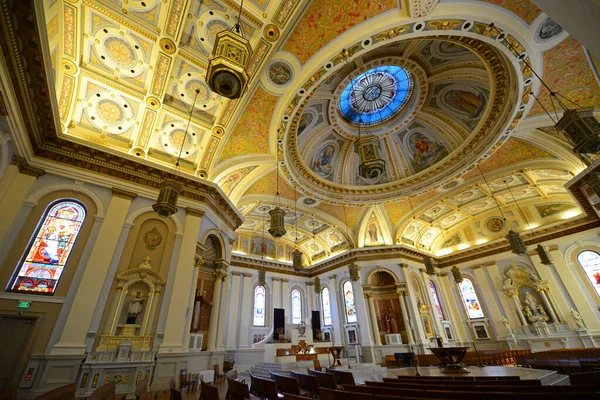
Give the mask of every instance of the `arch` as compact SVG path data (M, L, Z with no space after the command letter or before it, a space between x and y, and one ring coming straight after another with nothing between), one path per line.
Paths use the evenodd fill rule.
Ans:
M598 297L600 297L600 255L597 251L591 250L583 250L577 254L577 261L595 292Z
M380 267L376 267L378 268L373 269L367 276L366 282L370 285L376 285L381 280L377 278L377 274L378 275L382 273L385 273L389 275L393 278L395 284L400 282L396 274L389 269Z
M203 251L201 255L204 262L214 264L215 261L225 259L225 245L221 233L215 230L210 230L206 232L206 233L202 241Z
M62 274L83 224L86 218L87 210L84 204L77 200L68 198L55 200L49 204L39 220L38 225L31 238L22 258L17 265L9 284L7 291L54 294Z
M302 298L303 298L301 291L297 288L294 288L291 292L291 306L292 324L300 324L302 320L303 314Z
M29 202L36 203L44 196L52 193L64 190L79 192L84 194L94 202L97 211L95 217L103 218L105 215L105 208L99 196L93 191L74 182L74 184L59 184L43 187L30 194L24 202Z
M155 213L151 206L146 206L141 208L130 213L126 219L125 224L134 224L136 219L140 216L146 213L151 212ZM175 225L176 229L175 234L183 234L183 227L180 220L174 216L178 214L174 214L166 219L173 221Z
M342 292L343 296L346 319L346 323L356 323L357 321L356 305L355 300L352 284L351 280L346 280L342 285Z
M429 289L433 299L433 304L436 315L440 321L444 321L445 319L445 314L442 306L441 299L438 292L437 287L435 283L432 279L429 279L428 282Z
M321 304L323 312L323 326L332 326L331 298L331 294L328 287L326 286L321 289L321 300L322 304Z
M267 299L267 292L265 286L261 285L256 285L253 292L253 316L253 326L264 327L266 326L267 318L266 319Z
M458 284L459 291L460 297L462 301L466 312L469 319L476 319L485 318L480 300L473 283L470 278L464 277L462 282Z

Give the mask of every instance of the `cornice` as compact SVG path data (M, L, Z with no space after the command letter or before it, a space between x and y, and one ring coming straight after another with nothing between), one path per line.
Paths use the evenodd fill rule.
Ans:
M125 198L123 199L131 200L135 199L138 195L135 193L120 189L116 188L112 188L113 195L114 197Z
M52 103L53 91L49 90L49 83L45 68L46 61L40 43L42 43L35 7L37 3L33 0L24 0L16 2L1 0L0 7L0 50L6 61L8 75L11 77L16 102L20 110L23 122L23 130L28 136L28 142L32 149L22 149L34 156L29 158L29 163L38 157L57 164L57 170L65 166L71 169L82 169L107 178L119 180L130 185L141 185L158 191L157 186L166 178L176 179L184 188L180 197L196 202L204 203L214 209L234 230L242 223L242 219L236 210L217 188L196 178L179 176L141 164L133 156L113 154L63 139L57 135L58 123L53 112Z
M16 165L20 173L38 178L46 173L46 171L40 168L35 168L37 167L30 166L26 159L18 156L14 155L11 161L11 164Z

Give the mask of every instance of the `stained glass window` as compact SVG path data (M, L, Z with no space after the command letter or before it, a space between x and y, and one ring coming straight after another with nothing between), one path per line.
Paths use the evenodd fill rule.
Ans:
M42 218L25 254L26 255L17 268L18 272L12 282L9 290L14 291L53 294L72 250L76 239L86 216L86 211L83 205L70 199L50 205Z
M460 293L467 312L470 319L483 318L484 316L483 312L472 282L465 277L459 285Z
M436 287L434 283L430 280L429 282L429 286L433 299L436 313L437 313L438 318L442 321L444 320L444 316L440 301L438 296Z
M352 285L350 281L346 281L343 286L345 305L346 314L346 318L348 323L352 323L357 321L356 309L355 304Z
M294 324L298 324L301 322L302 318L302 314L301 295L300 290L296 289L292 291L292 323Z
M587 277L594 288L598 296L600 296L600 255L593 251L582 251L577 257L579 263L583 269Z
M331 311L330 299L329 290L328 288L323 288L322 293L323 318L324 326L328 326L332 324Z
M262 286L258 286L255 288L254 301L254 313L253 326L265 326L265 288Z
M355 126L370 126L379 124L390 119L399 113L410 100L414 85L412 76L403 67L388 65L373 68L356 77L342 91L339 102L339 109L344 119Z

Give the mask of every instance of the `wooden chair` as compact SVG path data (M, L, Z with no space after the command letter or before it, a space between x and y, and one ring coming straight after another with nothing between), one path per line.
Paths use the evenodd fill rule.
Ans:
M336 380L334 376L334 375L327 373L324 372L314 371L316 376L317 377L320 388L326 388L330 389L335 390L338 388Z
M219 395L217 387L209 384L201 380L200 385L200 395L199 400L219 400Z
M226 400L239 400L250 399L250 395L248 387L245 383L235 380L227 376L228 387L226 395Z
M296 378L274 373L271 372L271 376L276 383L277 387L279 393L286 393L296 395L301 395L299 384Z
M226 374L234 368L235 361L224 361L223 364L223 372Z
M314 359L316 360L313 360L313 369L317 371L322 371L323 369L323 367L321 365L319 360L318 359Z
M347 392L334 390L322 387L319 390L319 396L320 400L340 400L344 394L347 399L353 398L351 393ZM341 394L342 396L339 395Z
M353 374L350 372L327 368L326 371L334 376L338 385L356 385Z
M300 390L301 395L314 397L318 396L319 390L319 385L318 381L317 376L298 373L290 370L290 375L297 379Z
M220 373L219 365L218 364L214 364L216 365L213 365L214 374L214 378L213 382L215 385L220 384L225 382L225 375Z
M113 381L105 384L101 386L94 391L89 398L89 400L99 400L114 399L116 390L116 383Z
M148 391L148 381L144 379L145 380L141 380L136 386L135 393L134 391L137 400L140 400L141 396Z
M182 400L182 395L181 390L177 389L176 385L176 381L175 377L172 377L169 382L170 394L170 400Z
M0 400L15 400L17 395L18 389L19 388L12 388L4 391L0 392Z
M37 397L34 399L47 400L54 400L71 399L75 399L76 384L71 384L59 387ZM10 399L12 400L16 398L17 392L15 388L13 397L4 397L0 396L0 399Z

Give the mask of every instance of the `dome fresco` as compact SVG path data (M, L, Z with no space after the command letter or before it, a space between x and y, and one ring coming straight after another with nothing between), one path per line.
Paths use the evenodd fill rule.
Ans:
M353 79L343 91L339 101L339 109L344 119L354 126L367 126L376 125L388 120L397 115L410 98L413 87L413 80L409 72L400 66L389 65L372 68Z

